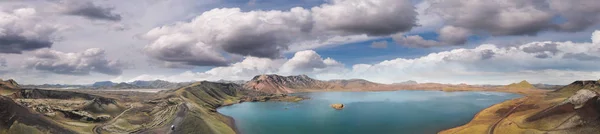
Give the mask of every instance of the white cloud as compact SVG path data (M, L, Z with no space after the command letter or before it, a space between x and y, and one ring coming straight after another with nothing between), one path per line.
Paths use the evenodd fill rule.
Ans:
M194 80L198 81L203 80L214 80L214 81L223 79L230 80L248 80L257 75L264 74L272 74L293 75L306 74L310 75L320 73L338 72L343 70L344 65L330 58L323 58L312 50L298 51L291 59L275 59L251 57L247 57L240 62L232 64L228 66L214 68L204 72L195 72L187 71L183 73L169 76L145 74L130 79L129 81L140 80L150 80L160 79L180 82ZM122 77L117 80L123 80Z
M29 51L38 49L43 48L47 48L51 47L54 42L56 37L55 32L61 29L59 25L53 24L43 19L39 16L34 8L19 8L12 10L6 11L0 10L0 53L14 53L19 54L25 51Z
M110 60L106 59L105 55L104 50L97 48L92 48L78 53L68 53L47 49L39 50L35 52L35 56L27 59L26 62L26 67L42 71L52 72L57 74L76 75L88 75L93 72L111 75L120 75L122 72L123 64L116 60Z
M424 56L412 59L399 58L391 60L387 60L374 64L357 64L347 68L341 63L329 58L323 58L315 52L310 50L297 52L291 59L284 59L274 60L262 58L247 57L244 61L225 67L219 67L201 73L186 72L179 75L165 77L170 79L199 80L217 80L221 79L242 80L248 80L254 75L274 73L286 75L308 74L319 79L341 79L358 78L385 83L390 83L411 80L422 82L461 83L466 82L472 84L505 84L525 79L535 83L540 82L551 84L567 84L573 80L584 79L595 79L600 73L600 66L596 63L600 61L600 43L547 42L532 42L525 44L509 47L501 47L491 44L486 44L470 49L456 49L434 53ZM542 53L547 55L543 59L537 56ZM595 34L600 33L596 30Z
M333 44L339 44L368 39L372 36L386 36L394 33L408 31L415 25L416 12L409 0L375 0L371 1L351 0L334 0L309 10L299 7L292 8L288 11L273 10L265 11L260 10L243 12L238 8L219 8L204 12L189 22L180 22L155 28L145 34L145 38L153 42L148 46L156 49L146 49L152 57L161 60L172 62L194 63L198 60L205 61L221 61L228 55L248 56L274 59L281 58L283 52L312 49ZM206 48L210 48L217 53L206 56L184 55L172 56L168 59L163 56L175 51L180 52L200 53L205 55L205 51L195 51L190 47L201 44ZM183 36L187 39L182 42L162 39L172 36ZM206 64L189 64L192 65L208 65L212 62L206 62ZM152 47L157 45L162 43L161 47ZM170 45L179 47L166 47Z
M419 14L418 18L424 20L418 23L425 23L424 27L417 28L417 32L421 32L423 29L440 28L437 33L440 35L437 40L425 40L419 39L415 36L411 39L413 44L406 44L412 46L422 46L426 47L431 46L456 45L466 44L467 40L472 34L497 37L508 36L535 36L545 31L564 32L579 32L600 24L600 4L594 0L573 0L569 1L559 0L524 1L520 0L497 0L493 1L483 0L426 0L417 5ZM414 43L422 43L421 45Z
M425 47L425 48L429 47L433 47L440 46L444 45L444 44L437 41L431 40L427 40L418 35L412 35L406 36L401 33L396 34L392 35L392 39L398 44L411 47Z
M332 0L331 2L312 8L312 12L317 29L333 32L341 32L341 34L357 34L380 35L386 36L392 34L402 31L409 31L414 26L416 26L416 13L415 8L410 0Z

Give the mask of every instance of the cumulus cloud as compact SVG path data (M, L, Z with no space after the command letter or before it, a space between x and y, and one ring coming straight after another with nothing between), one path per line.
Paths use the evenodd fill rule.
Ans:
M589 78L598 79L586 74L597 74L600 67L596 62L600 61L597 51L600 47L599 43L548 42L547 42L533 42L511 47L501 47L490 44L485 44L472 49L456 49L448 51L444 51L413 59L398 58L392 60L388 60L375 64L358 64L353 66L346 73L338 74L316 75L324 79L349 78L363 78L376 81L390 83L405 80L413 80L458 83L462 81L453 81L457 79L472 82L483 83L510 82L506 80L523 79L530 79L539 81L552 82L567 83L575 79L585 79ZM595 34L600 33L600 31L596 31ZM576 59L574 60L563 60L565 59ZM548 55L557 55L551 57Z
M385 83L392 83L401 81L412 80L427 82L457 83L486 84L504 84L524 79L536 82L541 82L553 84L566 84L576 79L597 79L597 75L600 74L600 65L596 64L600 61L600 54L596 52L600 47L600 43L548 42L532 42L515 46L499 46L491 44L485 44L469 49L462 48L439 52L416 58L400 58L382 61L374 64L356 64L346 68L340 63L330 58L323 58L315 52L310 50L297 52L292 58L275 60L264 58L248 57L241 62L224 67L215 68L205 72L186 72L178 75L165 77L174 80L186 78L182 80L217 80L221 79L244 80L250 79L254 75L275 73L285 75L308 74L316 78L325 80L330 79L341 79L358 78ZM596 36L600 31L596 31Z
M401 45L412 47L424 47L424 48L440 46L457 45L459 45L463 44L467 42L467 38L472 34L470 30L458 27L450 26L444 26L438 31L439 35L439 41L437 40L428 40L418 35L403 35L403 33L399 33L392 35L392 37L396 43L400 44Z
M529 53L543 53L548 52L552 54L555 54L559 52L558 47L557 49L558 44L537 44L539 45L535 45L524 47L523 50L524 52Z
M29 51L38 49L43 48L48 48L52 46L55 36L56 31L60 29L58 25L51 24L46 22L39 17L35 9L31 8L21 8L10 11L0 11L0 53L14 53L19 54L25 51Z
M484 0L428 0L421 3L430 4L427 10L436 14L442 18L444 26L438 31L439 36L438 40L416 41L413 43L425 43L421 45L426 47L436 41L439 45L435 46L450 45L458 45L465 44L469 36L473 34L497 36L522 36L520 35L534 36L543 31L574 32L581 31L600 23L600 3L594 0L575 0L571 1L557 0L537 0L533 1L511 0L496 0L492 1ZM426 15L431 17L431 13ZM414 46L419 44L410 44Z
M387 48L388 42L386 41L381 41L377 42L372 42L371 46L369 47L374 48Z
M63 10L63 13L68 15L79 16L94 20L119 21L122 19L121 15L113 12L114 8L108 7L103 7L96 4L90 1L78 0L67 0L65 1L61 1L61 10Z
M214 65L220 66L228 64L226 60L213 46L207 45L201 42L196 42L194 38L184 34L174 34L172 35L162 36L157 39L153 44L147 45L144 49L148 55L160 60L168 62L182 62L191 65L205 66Z
M587 61L596 61L600 60L600 57L591 55L584 53L567 53L563 55L563 58L566 59L573 59Z
M316 27L324 29L328 31L339 32L350 34L386 35L394 34L400 31L408 31L412 29L412 27L416 26L416 13L415 8L409 0L367 0L369 1L361 0L332 0L331 3L327 3L317 7L313 7L312 9Z
M173 81L208 80L219 80L223 79L228 80L247 80L257 75L264 74L271 74L292 75L307 74L309 75L325 73L336 73L344 70L344 65L330 58L323 58L314 51L310 50L298 51L291 59L274 59L254 57L249 56L240 62L234 63L228 66L216 67L204 72L195 72L187 71L183 73L171 76L155 75L145 74L147 75L141 75L131 79L130 81L137 80L156 79L160 79Z
M296 52L294 56L282 65L279 71L279 73L284 74L307 74L312 73L316 71L321 71L327 68L344 66L343 65L336 61L330 58L324 59L318 54L314 51L310 50L304 50L306 51L302 51Z
M248 56L275 59L282 57L282 53L292 49L297 51L323 46L323 44L333 44L361 39L367 39L371 36L384 36L394 33L408 31L415 25L416 12L409 0L375 0L371 1L351 0L335 0L310 9L296 7L286 11L275 10L265 11L252 11L244 12L237 8L219 8L206 11L189 22L180 22L155 28L145 34L144 38L154 42L145 47L149 55L157 59L172 62L180 62L192 65L211 65L213 60L220 66L228 55ZM211 49L214 53L208 53L209 50L192 49L187 50L199 55L185 55L169 56L169 60L164 55L168 55L172 52L179 51L173 49L188 49L202 44L202 49ZM175 36L185 39L184 43L180 40L174 40ZM199 59L203 64L195 64Z
M117 60L107 60L104 50L97 48L92 48L86 50L82 52L74 53L67 53L53 50L45 49L40 50L36 51L34 56L27 59L25 64L27 68L30 68L43 71L46 71L58 74L75 75L87 75L93 72L110 75L120 75L124 66L122 63Z
M392 35L392 39L398 44L410 47L426 47L424 48L430 47L440 46L445 45L437 41L431 40L427 40L418 35L412 35L406 36L401 33L397 34Z

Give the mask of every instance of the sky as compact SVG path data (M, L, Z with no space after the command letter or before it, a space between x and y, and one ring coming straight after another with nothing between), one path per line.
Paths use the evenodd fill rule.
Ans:
M89 84L99 81L128 82L139 80L164 80L176 82L230 80L250 80L254 75L267 74L292 75L304 74L320 80L343 79L362 79L382 83L394 83L412 80L423 82L482 84L505 84L526 80L532 83L568 84L576 80L600 80L600 34L600 3L595 0L493 0L272 0L31 0L1 0L0 5L0 78L16 80L22 84Z

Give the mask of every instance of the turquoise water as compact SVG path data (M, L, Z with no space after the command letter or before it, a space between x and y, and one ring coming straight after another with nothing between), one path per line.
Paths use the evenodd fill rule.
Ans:
M387 92L332 92L310 93L299 93L294 95L306 96L312 98L299 102L250 102L224 107L217 110L221 113L233 117L238 128L243 134L397 134L401 133L410 134L423 134L436 133L442 130L462 125L470 121L477 112L494 104L521 96L516 94L493 92L454 92L432 91L391 91ZM342 110L335 110L329 106L334 103L343 103L346 107Z

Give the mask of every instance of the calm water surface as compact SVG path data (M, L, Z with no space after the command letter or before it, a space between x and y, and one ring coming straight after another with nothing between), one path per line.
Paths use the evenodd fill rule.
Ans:
M436 133L442 130L462 125L470 121L476 113L489 106L507 100L521 96L516 94L493 92L454 92L432 91L391 91L387 92L332 92L310 93L299 93L294 95L306 96L312 99L299 102L255 102L238 104L218 109L220 113L233 117L238 128L243 134L376 134L396 134L400 133L413 134L421 134ZM331 103L341 103L346 104L344 110L335 110L330 107Z

